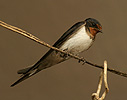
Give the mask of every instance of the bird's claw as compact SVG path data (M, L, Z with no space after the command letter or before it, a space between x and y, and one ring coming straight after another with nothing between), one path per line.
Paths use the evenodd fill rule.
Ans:
M69 49L64 49L66 50L62 50L66 52L66 54L61 53L61 55L60 56L64 58L68 58L69 56L69 52L67 50Z
M84 57L81 57L78 62L79 64L82 60L83 63L82 64L83 66L86 62L86 61Z

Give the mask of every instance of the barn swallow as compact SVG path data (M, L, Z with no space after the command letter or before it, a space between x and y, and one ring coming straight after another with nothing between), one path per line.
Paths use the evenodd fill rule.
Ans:
M75 55L78 55L79 53L89 49L95 40L96 34L100 32L102 33L102 25L95 19L91 18L87 18L86 20L79 22L75 24L69 29L58 39L53 46L62 50L66 51ZM32 66L24 69L23 69L20 70L16 73L21 74L21 78L11 85L11 87L12 87L23 81L28 78L34 75L42 70L50 67L54 65L62 62L69 59L70 57L63 54L52 49L50 49L39 61Z

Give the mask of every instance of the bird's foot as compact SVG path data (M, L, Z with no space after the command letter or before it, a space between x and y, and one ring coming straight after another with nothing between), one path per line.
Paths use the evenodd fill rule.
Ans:
M69 56L69 54L68 49L64 49L66 50L62 50L66 52L66 54L61 53L61 55L60 56L64 58L68 58Z
M83 66L86 62L86 61L84 57L81 57L78 62L78 63L83 62L82 64Z

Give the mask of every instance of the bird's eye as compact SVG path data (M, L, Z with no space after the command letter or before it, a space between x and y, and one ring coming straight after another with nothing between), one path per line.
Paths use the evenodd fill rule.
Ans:
M93 23L93 27L94 26L97 24Z
M93 25L93 26L97 28L97 26L94 22Z

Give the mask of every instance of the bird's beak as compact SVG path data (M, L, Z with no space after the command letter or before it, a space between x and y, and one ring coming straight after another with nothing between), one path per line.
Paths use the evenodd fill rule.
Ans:
M101 26L97 24L96 24L98 28L97 27L98 32L103 33L102 30L102 26Z
M102 30L103 29L95 28L95 31L96 29L98 33L103 33Z
M103 33L102 30L99 30L100 33Z

